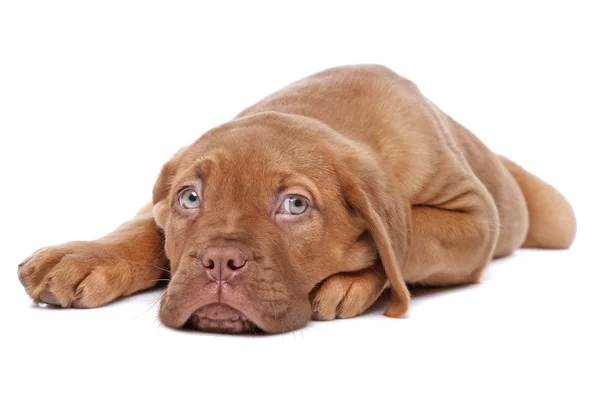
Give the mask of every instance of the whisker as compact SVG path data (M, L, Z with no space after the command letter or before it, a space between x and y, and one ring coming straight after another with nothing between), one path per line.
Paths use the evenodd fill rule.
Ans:
M375 265L370 267L377 276L382 277L382 276L378 270L377 266Z
M152 267L168 273L172 272L171 271L160 267L155 265L149 265Z
M163 281L167 281L168 282L172 280L168 278L160 278L158 279L148 281L148 283L155 282Z
M361 266L361 263L360 263L352 257L348 255L347 258L354 262L355 265L357 266Z
M133 319L137 319L139 318L149 311L149 310L155 306L158 301L160 301L164 294L165 293L163 293L155 300L154 301L146 310L136 317Z

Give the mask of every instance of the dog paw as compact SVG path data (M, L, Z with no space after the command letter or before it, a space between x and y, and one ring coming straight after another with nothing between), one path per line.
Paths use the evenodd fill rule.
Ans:
M127 282L127 263L115 254L109 246L91 242L72 242L63 245L41 248L19 265L18 270L18 276L26 291L35 303L45 303L65 307L88 308L98 307L110 302L124 294Z
M350 318L358 315L362 313L375 302L385 288L387 281L383 272L380 268L371 267L357 272L337 274L326 279L317 290L312 300L313 320L332 320L336 318Z

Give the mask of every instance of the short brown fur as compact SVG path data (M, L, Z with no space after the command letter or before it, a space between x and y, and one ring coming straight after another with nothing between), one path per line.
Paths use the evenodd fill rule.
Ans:
M160 306L160 320L166 325L177 328L190 325L198 329L242 333L256 328L273 333L297 329L312 319L350 318L365 311L388 286L393 294L386 315L398 318L406 313L411 298L405 284L450 285L480 282L482 272L492 258L506 256L519 247L568 248L575 238L576 224L572 207L557 190L502 156L497 156L472 134L426 99L414 84L382 66L363 65L332 68L295 82L248 108L231 121L210 131L179 152L164 167L154 187L153 201L134 218L109 235L92 242L74 242L39 250L19 266L19 278L33 300L69 307L96 307L151 286L170 275L171 279ZM231 282L211 282L200 262L207 247L234 246L248 258L248 264ZM308 210L301 215L290 217L279 212L282 199L291 193L308 199ZM182 208L178 200L183 187L199 191L202 206L191 210Z

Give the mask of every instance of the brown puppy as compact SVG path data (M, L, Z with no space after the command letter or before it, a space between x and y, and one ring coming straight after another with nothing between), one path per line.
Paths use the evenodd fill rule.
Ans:
M257 327L266 332L281 332L300 328L312 318L325 319L354 317L367 309L389 285L393 294L386 315L400 318L407 310L410 296L405 283L448 285L477 282L490 259L507 255L519 247L568 248L577 231L572 207L557 190L503 157L494 154L470 132L439 110L409 81L382 66L351 66L330 69L291 84L242 112L235 119L212 130L178 153L164 166L153 190L153 203L114 232L94 242L74 242L37 251L19 266L19 277L33 300L69 307L96 307L154 285L162 277L172 277L160 305L160 320L174 329L186 326L222 332L247 332Z

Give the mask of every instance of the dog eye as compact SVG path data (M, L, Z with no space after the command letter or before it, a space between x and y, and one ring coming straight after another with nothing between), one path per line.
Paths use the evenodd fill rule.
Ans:
M286 212L293 215L298 215L304 213L308 208L308 201L306 198L299 196L290 196L284 200L283 205Z
M180 193L179 198L180 205L184 208L189 209L200 208L200 199L198 194L195 190L191 189L186 189Z

